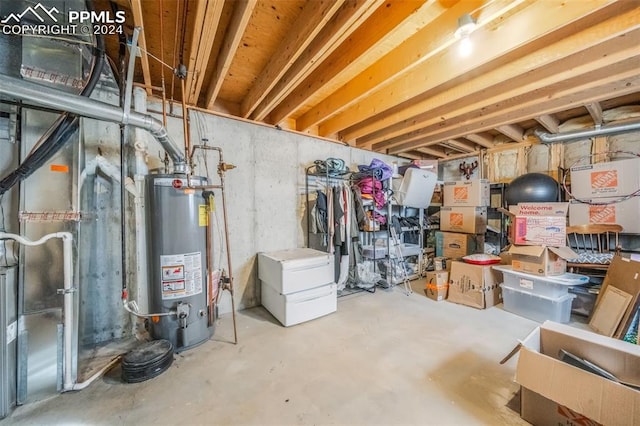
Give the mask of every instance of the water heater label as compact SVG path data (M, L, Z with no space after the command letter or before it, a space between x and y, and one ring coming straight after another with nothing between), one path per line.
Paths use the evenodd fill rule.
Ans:
M184 254L160 256L160 261L162 272L162 299L165 300L187 297L199 294L203 292L202 276L201 252Z

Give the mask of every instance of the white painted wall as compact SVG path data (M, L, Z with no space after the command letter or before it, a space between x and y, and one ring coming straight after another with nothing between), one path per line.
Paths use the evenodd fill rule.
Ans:
M331 157L343 159L352 170L356 170L358 164L369 164L373 158L378 158L390 164L396 160L400 166L408 160L378 154L275 128L195 111L190 111L190 131L192 144L200 144L203 138L208 138L208 145L222 147L225 161L238 167L228 172L225 179L232 261L237 308L242 309L260 305L256 253L301 247L305 246L306 231L304 206L305 202L305 169L316 160ZM168 132L182 144L183 125L180 118L168 118ZM210 180L217 184L217 154L211 151L206 154ZM196 155L197 167L194 174L206 174L202 155ZM161 150L154 141L150 141L150 154L155 157ZM222 224L221 199L218 195L216 199L217 213ZM230 311L229 300L222 300L221 313ZM162 107L158 104L150 103L149 109L156 112ZM150 163L157 165L158 159L150 158ZM220 250L216 239L213 250Z

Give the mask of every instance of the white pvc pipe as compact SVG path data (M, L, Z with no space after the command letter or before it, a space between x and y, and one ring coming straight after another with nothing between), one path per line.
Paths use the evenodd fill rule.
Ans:
M30 246L37 246L43 244L49 240L55 238L60 238L63 242L63 267L64 283L63 287L64 291L63 295L64 299L63 315L64 339L63 368L63 376L64 374L63 387L63 391L73 390L75 383L75 379L73 376L73 358L72 354L73 346L74 303L73 294L75 290L73 286L72 259L72 249L73 237L71 233L67 232L60 232L48 234L35 241L30 240L22 236L15 234L0 232L0 239L12 239L23 245Z

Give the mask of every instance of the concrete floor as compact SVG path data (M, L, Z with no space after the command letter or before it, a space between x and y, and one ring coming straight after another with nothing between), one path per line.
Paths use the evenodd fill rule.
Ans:
M158 377L140 384L125 384L119 381L119 366L81 392L64 394L18 408L2 424L118 424L131 425L154 424L213 424L302 425L315 424L362 425L511 425L526 424L518 415L517 385L513 381L517 356L502 366L499 361L538 324L504 311L501 306L479 310L447 302L435 302L426 298L422 290L422 281L414 281L414 294L407 296L398 288L351 295L339 299L337 313L289 328L282 327L262 306L238 313L238 346L227 342L232 338L231 316L221 318L215 337L199 347L177 355L171 368Z

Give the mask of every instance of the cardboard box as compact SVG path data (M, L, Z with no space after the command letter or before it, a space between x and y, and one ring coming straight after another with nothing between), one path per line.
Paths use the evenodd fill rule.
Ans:
M435 255L438 257L444 257L450 259L458 259L469 254L480 253L484 253L484 235L458 233L435 231L435 238L436 242L435 249Z
M449 282L449 291L447 300L453 302L481 309L487 308L501 303L501 290L499 285L502 281L502 273L491 268L491 266L473 265L458 261L452 261Z
M509 250L512 258L512 267L514 271L524 272L529 274L546 276L553 275L560 275L566 273L567 259L574 259L580 256L568 247L524 246L517 246L513 245Z
M425 294L427 297L436 301L446 300L449 286L448 280L449 276L449 271L442 270L444 271L433 271L427 272L425 290Z
M626 342L599 335L589 331L562 324L547 321L528 335L521 343L515 381L529 391L554 402L556 404L541 403L539 398L530 398L531 394L526 391L523 394L521 417L534 424L559 424L544 421L557 416L551 410L557 410L558 404L595 422L610 425L630 426L640 424L640 391L605 378L564 362L560 358L561 348L606 370L622 381L640 385L640 347Z
M594 321L603 318L612 318L619 315L618 325L612 335L615 338L622 338L626 333L633 321L634 314L639 309L640 301L640 262L632 260L616 255L609 266L596 301L590 324ZM606 307L600 306L602 305L609 286L613 287L632 296L627 304L625 309L622 305L610 304L608 302Z
M566 219L569 203L520 203L516 206L510 206L509 210L499 209L501 211L508 214L511 218L512 222L509 232L509 238L512 243L518 245L541 245L557 247L566 246Z
M595 205L582 203L572 200L569 206L569 224L572 226L576 225L593 223L618 224L622 226L625 233L640 233L640 221L638 215L640 211L640 197L633 197L624 201L616 203L617 198L600 198L586 199L583 201L591 201L601 203L612 203L608 204L597 204Z
M577 426L602 426L601 424L578 413L568 408L542 396L526 388L521 387L521 397L520 401L521 405L521 417L528 422L536 426L558 425Z
M443 182L443 202L444 206L490 206L490 184L488 180L484 179L476 179L476 180Z
M626 159L571 167L571 191L574 197L580 199L584 198L625 196L633 193L640 188L640 158L628 158Z
M445 231L475 234L485 234L487 225L487 207L449 207L445 206L440 209L440 230Z

